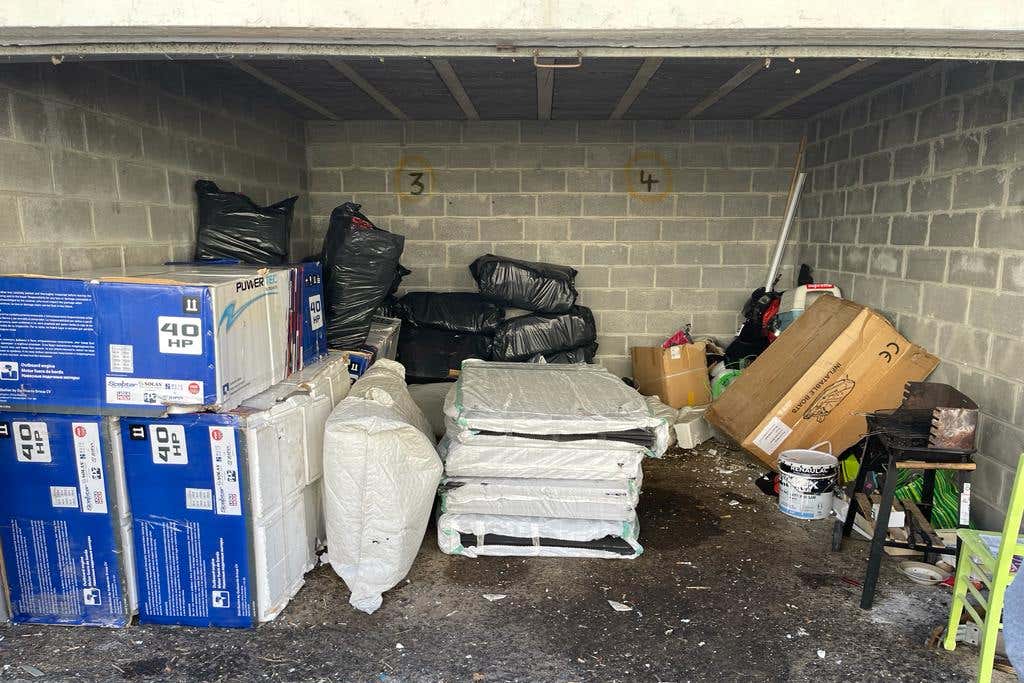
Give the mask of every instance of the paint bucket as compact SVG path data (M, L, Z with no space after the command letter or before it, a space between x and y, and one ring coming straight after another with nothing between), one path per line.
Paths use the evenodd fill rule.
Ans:
M779 489L779 508L783 513L795 518L808 520L823 519L831 513L833 493L837 481L838 461L831 453L831 444L823 442L813 446L809 449L795 449L782 452L778 460L778 469L780 474ZM828 453L815 450L824 445L828 445Z

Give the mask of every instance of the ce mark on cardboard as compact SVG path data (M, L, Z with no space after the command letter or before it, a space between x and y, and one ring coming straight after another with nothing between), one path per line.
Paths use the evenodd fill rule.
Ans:
M880 351L877 355L885 360L887 364L891 363L894 357L900 354L900 348L898 344L894 342L888 342L885 346L884 350Z

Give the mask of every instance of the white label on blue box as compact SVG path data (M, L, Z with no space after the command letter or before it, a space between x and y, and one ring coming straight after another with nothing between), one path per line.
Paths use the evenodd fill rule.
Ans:
M165 354L198 355L203 355L202 319L198 317L157 316L159 352Z
M99 424L94 422L74 422L72 426L72 432L80 494L81 512L105 514L108 510L99 433Z
M181 405L202 405L204 392L204 382L199 380L167 380L152 378L125 378L107 376L106 381L106 400L107 404L152 405L176 404Z
M320 329L323 325L323 317L321 296L318 294L309 297L308 303L309 305L310 326L313 331Z
M212 490L207 488L190 488L186 487L185 490L186 509L213 510L213 497Z
M17 458L18 462L37 463L48 463L52 462L48 431L46 423L42 422L17 422L12 422Z
M110 370L115 373L121 373L130 374L134 373L134 349L132 345L128 344L109 344L108 347Z
M188 465L187 447L185 441L185 430L183 425L150 424L149 431L153 464Z
M74 486L50 486L50 490L51 506L55 508L79 508L77 490Z
M216 509L216 514L238 516L242 515L237 455L235 448L235 431L233 427L216 426L209 429Z

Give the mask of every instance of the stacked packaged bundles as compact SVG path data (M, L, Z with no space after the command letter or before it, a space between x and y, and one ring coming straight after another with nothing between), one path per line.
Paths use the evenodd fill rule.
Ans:
M349 391L345 355L338 351L228 412L178 415L165 418L121 418L120 427L129 495L135 521L135 562L138 569L139 622L201 626L246 627L275 618L304 583L304 574L313 567L326 536L322 507L323 441L324 426L333 408Z
M509 555L635 558L641 553L636 512L644 457L660 457L667 447L669 427L666 419L653 415L646 399L603 368L592 365L556 365L467 361L445 402L446 434L439 448L446 468L441 490L441 513L438 519L438 543L443 552L474 557L481 555Z

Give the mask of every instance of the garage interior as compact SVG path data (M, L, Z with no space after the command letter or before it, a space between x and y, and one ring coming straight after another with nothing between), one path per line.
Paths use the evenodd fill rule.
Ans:
M101 60L5 63L0 75L0 272L59 273L191 259L196 228L194 182L203 177L265 205L298 194L291 258L318 253L332 208L352 200L379 226L406 236L404 290L473 291L468 264L485 252L574 266L582 304L593 309L599 332L598 363L628 377L630 347L659 344L681 326L726 342L736 333L742 305L763 279L778 235L801 136L808 138L804 164L809 175L779 286L789 286L802 262L849 298L884 313L904 336L943 359L930 379L960 388L983 409L972 499L973 521L981 528L1000 529L1024 435L1024 193L1024 64L1011 62L862 58L535 57L376 57ZM282 617L252 633L142 627L124 631L3 628L4 678L28 663L53 677L231 679L267 674L286 679L325 678L342 669L354 679L474 678L684 680L722 674L762 679L889 675L898 680L964 680L974 668L973 650L931 651L924 644L948 612L948 592L911 585L887 562L874 612L860 613L856 589L841 580L863 575L864 544L829 554L830 527L783 518L753 484L762 469L739 451L714 444L652 465L641 502L645 554L633 563L545 562L506 558L465 561L440 555L429 531L413 573L374 616L349 612L343 582L321 567ZM605 599L628 600L633 613L610 612ZM505 601L481 601L482 593L506 593Z

